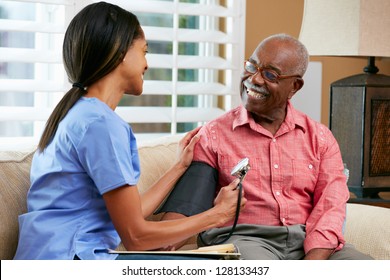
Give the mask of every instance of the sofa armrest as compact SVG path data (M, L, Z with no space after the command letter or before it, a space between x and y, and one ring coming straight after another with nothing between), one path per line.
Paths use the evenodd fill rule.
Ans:
M390 260L390 209L381 207L367 205L347 203L347 215L346 226L344 235L347 243L353 244L357 250L370 255L375 259Z

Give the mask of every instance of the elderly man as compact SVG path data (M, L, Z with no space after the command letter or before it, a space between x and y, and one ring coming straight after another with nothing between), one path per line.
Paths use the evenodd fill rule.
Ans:
M165 214L164 219L174 219L195 214L211 207L214 196L221 186L227 185L232 179L231 170L240 159L248 157L251 168L242 184L248 203L240 214L234 233L225 243L234 243L239 249L244 259L371 259L344 242L342 230L346 214L346 203L349 197L349 193L343 171L343 164L338 144L328 128L295 109L289 101L304 85L303 76L307 68L309 56L305 46L293 37L285 34L277 34L267 38L260 43L248 60L244 62L244 69L241 81L241 93L242 105L205 125L200 131L201 137L195 148L193 165L184 175L161 210ZM232 223L220 228L212 229L203 233L198 240L201 245L218 243L229 233ZM206 195L197 196L205 190Z

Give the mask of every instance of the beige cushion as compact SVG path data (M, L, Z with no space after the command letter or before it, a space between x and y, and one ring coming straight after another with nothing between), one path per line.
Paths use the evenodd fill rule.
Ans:
M18 216L21 214L26 212L26 197L29 186L29 176L30 168L33 152L0 152L0 234L0 260L12 259L16 250L18 239Z
M375 259L390 260L390 209L386 208L366 205L349 203L347 206L347 219L345 231L345 238L348 243L351 243L360 251L370 255Z
M148 188L162 175L173 165L177 157L177 153L178 141L182 136L178 135L176 136L163 137L153 140L139 142L138 150L140 159L141 169L141 173L140 180L138 186L140 193L144 192Z
M172 136L162 137L154 140L141 142L138 147L140 160L141 169L141 173L139 182L137 186L141 194L146 190L164 174L174 163L177 157L178 142L182 136L178 135L176 136ZM148 218L148 220L160 220L162 215L153 215Z

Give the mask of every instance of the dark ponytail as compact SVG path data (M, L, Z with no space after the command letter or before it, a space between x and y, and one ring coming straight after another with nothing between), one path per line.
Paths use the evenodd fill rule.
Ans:
M104 2L99 2L87 6L83 9L73 18L68 27L64 37L63 50L63 61L69 80L73 85L71 89L67 92L56 106L48 120L38 145L38 150L42 152L49 145L55 134L61 121L78 100L87 93L88 87L108 74L116 68L121 62L134 40L144 36L142 29L136 16L118 6Z
M42 152L47 146L56 133L60 121L64 118L67 113L73 106L85 93L79 88L74 87L68 91L59 102L56 106L48 120L38 145L38 149Z

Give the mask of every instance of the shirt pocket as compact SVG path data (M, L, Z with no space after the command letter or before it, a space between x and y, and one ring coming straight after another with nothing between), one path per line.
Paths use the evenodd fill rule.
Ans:
M317 182L319 165L317 162L313 162L308 160L300 160L294 159L296 160L292 160L293 174L292 183L290 191L290 195L295 198L299 200L304 200L311 199Z
M236 178L230 173L233 169L245 156L240 157L238 156L222 155L218 158L219 172L219 180L220 186L225 186L229 184ZM249 165L250 167L243 181L244 186L248 184L255 185L257 189L260 187L260 178L261 172L259 169L259 167L263 166L260 158L253 158L249 157Z

